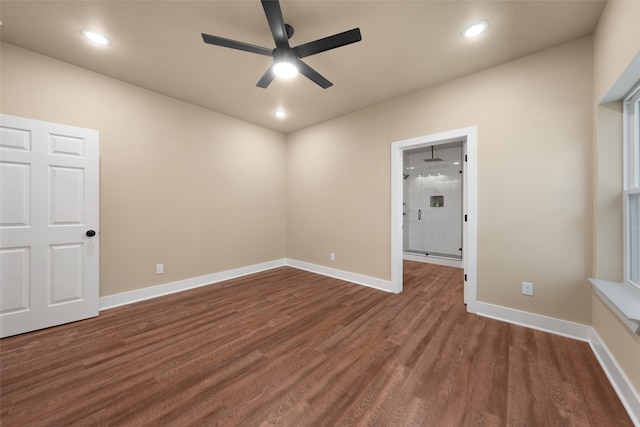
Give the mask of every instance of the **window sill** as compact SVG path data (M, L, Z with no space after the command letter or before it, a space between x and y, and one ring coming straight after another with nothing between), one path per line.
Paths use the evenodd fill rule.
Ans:
M623 283L606 281L598 279L589 278L598 296L623 322L628 327L636 334L640 335L640 292Z

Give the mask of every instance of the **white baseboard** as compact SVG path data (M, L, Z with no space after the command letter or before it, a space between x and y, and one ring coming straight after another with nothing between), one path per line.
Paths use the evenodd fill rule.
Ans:
M532 313L487 303L480 302L476 302L473 306L475 314L518 325L550 333L575 339L589 343L592 328L590 326Z
M288 266L330 277L339 279L361 285L388 292L393 292L390 281L359 274L331 268L323 266L305 262L292 259L286 259L286 265Z
M635 391L628 378L621 369L596 331L592 328L591 333L590 346L613 387L635 425L640 427L640 395Z
M286 259L280 259L272 261L206 275L139 289L132 291L101 297L99 303L99 309L103 310L158 297L190 289L208 285L235 278L268 270L286 265Z
M330 268L305 262L289 259L281 259L272 261L211 274L144 288L99 298L99 309L104 310L166 295L211 284L283 266L288 266L326 276L336 278L377 289L390 292L391 282L384 280L345 271Z
M513 309L481 302L476 302L473 307L469 307L470 311L479 315L538 330L582 341L588 342L593 352L636 427L640 427L640 397L603 342L594 329L590 326Z

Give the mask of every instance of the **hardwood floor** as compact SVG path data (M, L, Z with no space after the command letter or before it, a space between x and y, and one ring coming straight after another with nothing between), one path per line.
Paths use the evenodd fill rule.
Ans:
M0 418L2 426L132 425L313 426L371 425L378 426L627 426L633 425L587 344L466 313L462 300L462 272L458 269L406 261L404 292L398 296L287 267L102 312L98 318L0 340Z

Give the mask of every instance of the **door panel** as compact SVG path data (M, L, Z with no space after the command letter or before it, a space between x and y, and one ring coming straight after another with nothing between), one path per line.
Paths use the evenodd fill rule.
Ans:
M80 225L84 223L83 212L84 214L84 170L79 168L68 168L55 166L50 168L50 176L51 190L49 199L50 201L50 217L52 226L75 224Z
M51 267L49 285L49 305L52 305L74 301L82 300L83 296L84 245L78 244L72 244L70 245L50 245L50 256L49 263Z
M50 135L50 153L53 154L74 156L80 158L84 157L84 140L85 139L60 135Z
M0 147L6 150L12 150L30 152L31 150L31 134L29 130L25 129L16 129L3 126L0 130Z
M0 115L0 246L0 337L8 336L78 320L98 315L99 283L99 167L98 131L5 115ZM97 231L94 237L85 236L88 229Z
M5 249L0 250L0 279L1 283L10 283L14 285L10 286L0 286L0 314L8 314L28 310L30 306L29 290L30 286L30 250L28 247Z
M30 216L29 212L30 198L30 165L21 163L0 162L0 185L2 186L0 190L0 227L5 227L28 226Z

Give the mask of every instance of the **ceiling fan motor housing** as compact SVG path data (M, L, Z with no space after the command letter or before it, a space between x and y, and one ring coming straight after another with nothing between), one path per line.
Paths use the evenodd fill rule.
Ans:
M297 59L295 52L290 48L275 48L273 51L273 55L274 63L285 62L294 63Z

